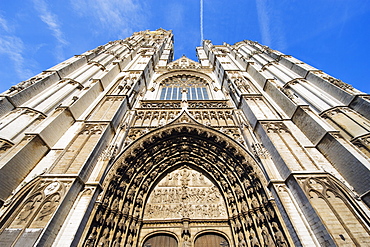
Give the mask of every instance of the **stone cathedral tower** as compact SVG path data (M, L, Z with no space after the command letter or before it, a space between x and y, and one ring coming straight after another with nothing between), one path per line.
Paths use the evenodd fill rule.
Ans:
M0 95L0 246L86 246L163 247L190 246L194 247L319 246L370 246L369 228L370 184L370 96L292 57L251 41L242 41L235 44L213 45L209 40L196 48L199 62L193 61L184 56L173 62L173 35L169 30L135 32L131 37L112 42L71 58L12 88Z

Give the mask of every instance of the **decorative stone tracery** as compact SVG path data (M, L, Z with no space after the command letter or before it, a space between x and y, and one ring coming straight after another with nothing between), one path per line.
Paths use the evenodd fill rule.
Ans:
M5 246L19 238L21 239L27 237L28 239L28 244L32 245L40 234L56 211L71 184L71 181L50 180L52 179L37 179L32 183L24 187L20 193L22 200L8 201L7 206L8 210L4 213L10 216L6 222L0 222L2 226L0 236L0 242ZM30 185L34 185L33 189L30 189Z
M370 235L370 230L368 227L369 222L367 220L366 224L355 215L362 211L358 206L352 203L352 199L349 198L348 192L344 191L335 179L327 176L319 176L317 177L300 177L298 180L303 188L311 203L321 217L326 223L329 231L335 242L338 246L346 245L365 246L370 244L370 240L368 236ZM350 227L348 226L357 225L356 229Z

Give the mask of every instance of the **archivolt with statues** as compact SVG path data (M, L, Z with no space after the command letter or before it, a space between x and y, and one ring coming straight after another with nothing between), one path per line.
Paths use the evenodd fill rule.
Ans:
M187 122L189 123L175 123L162 127L143 136L128 146L116 160L102 179L103 183L103 191L96 203L84 233L83 246L142 246L144 237L141 230L145 222L146 205L156 186L169 174L177 171L192 170L194 174L200 174L198 180L203 176L214 184L215 188L210 185L209 190L219 191L226 208L224 219L229 229L230 246L290 246L285 226L273 200L266 191L266 174L250 154L239 144L222 133L207 127ZM182 213L180 216L185 218L186 225L182 219L183 224L180 236L180 244L184 246L191 246L195 239L191 228L192 224L200 224L207 221L212 223L212 218L195 221L199 213L191 214ZM188 184L183 184L179 187L185 191ZM163 223L168 223L172 220L166 219ZM181 201L184 195L178 195ZM180 212L186 212L182 207Z

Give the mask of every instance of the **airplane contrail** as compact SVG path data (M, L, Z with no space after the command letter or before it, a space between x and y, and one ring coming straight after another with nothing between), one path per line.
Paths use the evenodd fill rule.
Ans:
M200 45L202 45L202 42L204 38L203 33L203 0L200 0L200 37L201 35Z

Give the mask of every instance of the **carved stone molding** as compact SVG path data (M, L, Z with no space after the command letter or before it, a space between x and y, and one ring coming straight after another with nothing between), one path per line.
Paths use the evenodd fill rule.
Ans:
M102 64L96 61L91 61L87 63L90 64L91 64L100 68L100 70L105 71L107 70L105 66Z
M345 90L349 91L354 92L355 90L352 86L346 83L339 79L333 77L326 74L321 71L311 71L311 73L313 73L319 76L323 79L340 88L344 90Z
M183 85L185 82L185 86L186 86L186 82L190 79L191 80L199 85L201 84L206 85L210 85L214 84L212 78L208 75L204 73L198 71L192 70L174 70L163 74L157 78L154 82L155 83L161 84L172 83L177 83L177 85ZM180 80L184 78L188 80L184 81Z
M25 89L42 80L54 73L56 72L46 71L41 73L40 74L25 81L23 81L14 86L12 86L9 90L4 93L4 95L9 96L11 96Z
M152 100L148 101L141 101L140 108L146 108L155 109L157 108L164 109L168 108L169 109L177 108L181 108L181 101L169 101L155 101Z
M270 155L266 148L260 143L256 143L252 145L252 148L254 153L257 157L265 159L270 157Z
M163 126L173 121L179 115L180 111L178 110L137 110L136 113L135 119L134 126L139 127L154 127Z
M290 133L290 132L287 126L282 122L263 122L262 124L269 134L270 133Z
M297 98L297 97L292 90L288 87L282 87L280 88L283 93L291 100L295 103L298 103Z
M369 147L370 143L370 134L369 134L367 135L366 135L356 139L353 143L356 145L356 143L360 143L365 146Z
M192 70L200 70L202 65L184 56L181 57L181 58L175 61L168 64L167 67L168 70L185 70L183 69Z
M7 150L11 148L14 144L6 140L0 138L0 153L6 152Z
M368 101L370 101L370 95L362 95L364 96L359 96L362 98Z
M188 103L188 107L189 109L196 108L218 108L216 109L223 108L230 108L230 107L227 102L228 101L200 101L202 102L197 101L193 101L189 100Z
M245 142L243 137L241 133L239 128L229 128L225 127L217 128L218 127L214 128L217 129L221 132L227 135L231 138L243 145L244 145Z
M261 70L265 70L270 66L274 65L278 65L279 63L277 61L273 60L274 61L271 61L267 63L262 66Z
M329 118L338 114L343 114L342 109L339 107L335 107L337 108L333 108L326 111L321 114L322 117L325 118Z
M128 133L128 137L125 144L127 145L144 135L151 131L150 130L149 128L130 128L130 129Z
M100 159L105 161L113 159L116 155L117 154L118 146L116 145L109 145L101 154L99 158Z
M368 156L366 157L370 157L370 134L369 134L356 138L353 140L351 142L362 151Z
M106 126L105 124L85 124L85 125L82 130L81 129L80 135L84 134L85 135L100 135L102 133Z

